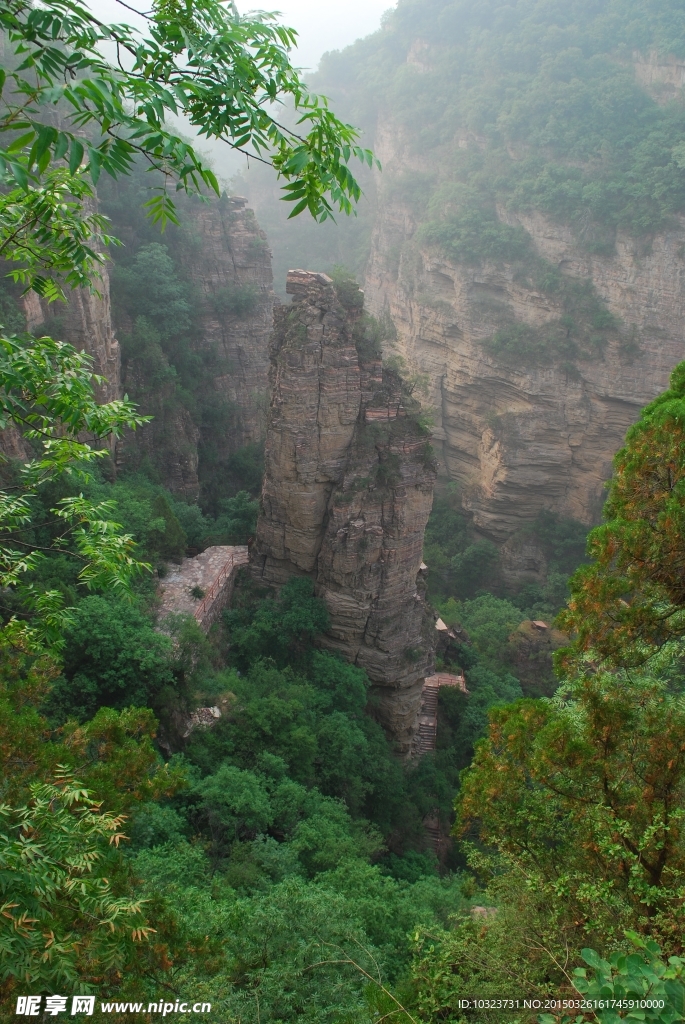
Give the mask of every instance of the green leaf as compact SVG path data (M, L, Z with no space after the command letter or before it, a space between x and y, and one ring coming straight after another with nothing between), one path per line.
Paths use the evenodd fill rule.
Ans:
M299 215L302 211L308 207L310 202L309 198L306 197L300 201L290 213L288 219L291 219Z
M599 971L605 971L610 967L599 955L596 951L590 948L583 948L581 951L581 955L584 961L592 968Z
M12 142L7 149L8 154L14 154L27 147L34 139L36 134L33 129Z
M89 146L88 148L89 162L89 172L94 184L96 186L100 175L101 163L101 155L98 150Z
M41 157L42 157L57 137L57 130L50 126L43 126L39 130L35 148L35 158L36 162L40 162Z
M82 162L84 151L83 145L76 139L72 139L69 162L69 170L71 175L75 175Z
M60 132L58 138L54 151L54 157L55 161L61 160L65 155L69 147L70 138L65 132Z

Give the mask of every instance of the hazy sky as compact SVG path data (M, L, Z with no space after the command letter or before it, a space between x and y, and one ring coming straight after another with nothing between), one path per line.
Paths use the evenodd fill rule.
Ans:
M373 32L379 27L382 14L387 9L394 6L394 0L313 0L279 0L243 3L238 0L238 9L243 13L255 8L281 12L283 22L296 29L299 34L299 46L293 57L293 61L298 67L315 69L322 54L329 50L340 49L360 38ZM134 16L114 0L86 0L91 9L104 19L119 22L135 22ZM145 11L148 5L144 0L130 0L130 6Z
M393 0L308 0L277 0L272 6L263 3L258 6L268 10L281 10L283 22L298 30L299 36L299 47L293 59L298 66L315 69L322 54L329 50L340 49L378 29L382 15L386 9L394 6ZM248 10L248 5L238 3L239 11Z

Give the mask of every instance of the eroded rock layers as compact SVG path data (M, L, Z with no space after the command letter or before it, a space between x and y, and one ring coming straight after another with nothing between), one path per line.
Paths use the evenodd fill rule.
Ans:
M194 218L195 227L201 238L201 245L190 269L190 275L202 292L205 300L202 315L202 346L217 348L222 357L223 371L214 378L214 388L237 412L233 428L222 442L226 450L234 451L246 444L262 440L265 432L268 403L269 342L274 304L271 255L266 236L244 198L224 196L221 201L199 206Z
M544 507L589 525L598 521L614 456L641 408L667 387L672 367L685 357L685 264L682 257L685 225L677 224L653 239L649 251L620 231L613 256L583 252L568 230L537 215L499 216L524 227L531 241L533 254L560 275L557 292L544 291L515 265L482 262L478 267L456 262L414 240L415 226L406 208L389 203L380 209L366 281L366 294L372 313L389 312L397 330L396 350L413 369L429 375L435 420L434 434L443 471L461 485L462 503L480 532L503 547L503 565L510 580L544 573L544 560L540 551L524 551L518 534ZM610 326L598 332L590 321L587 344L570 357L535 359L535 352L516 352L516 335L546 344L565 329L564 288L583 292L572 312L576 323L582 319L585 290L593 299L592 319L610 314ZM399 264L389 257L403 248Z
M271 253L266 239L244 198L223 196L220 201L189 205L184 218L193 243L189 248L185 272L200 299L188 346L193 357L214 368L193 397L191 409L179 394L177 380L160 353L158 366L151 366L151 360L134 356L127 361L124 383L144 412L155 417L150 425L137 431L129 457L147 456L171 491L193 501L200 491L201 453L207 465L205 474L221 475L230 456L245 445L261 441L265 434L269 361L268 348L274 298L272 286Z
M252 571L262 583L278 587L293 575L308 576L329 609L331 624L323 645L366 670L372 682L378 717L404 754L410 749L424 678L432 663L434 623L426 608L419 572L424 531L431 506L435 469L428 431L421 425L414 402L397 374L382 367L378 356L365 356L359 340L364 315L359 305L343 307L327 275L292 270L287 277L287 291L294 296L292 305L276 307L271 348L271 403L267 426L266 467L256 541L251 554Z
M479 532L503 547L503 572L511 579L544 574L543 553L521 535L543 508L591 525L599 519L614 455L642 407L668 386L670 371L685 355L685 218L673 216L666 228L640 239L619 228L611 244L593 251L570 226L536 211L501 203L496 210L498 222L528 246L519 258L487 259L477 253L457 260L448 248L427 244L422 229L422 209L400 185L426 171L426 154L418 152L399 117L383 118L378 127L374 147L386 171L379 183L378 210L365 282L367 305L372 313L389 312L397 330L397 351L414 370L429 374L435 421L434 435L443 473L459 483L463 506ZM682 95L683 64L636 55L636 77L661 102ZM482 160L489 141L464 129L458 133L458 160ZM457 163L455 150L435 151L435 165L446 182ZM407 57L407 64L416 64L417 54L428 53L418 45ZM513 146L508 154L515 163L522 156Z

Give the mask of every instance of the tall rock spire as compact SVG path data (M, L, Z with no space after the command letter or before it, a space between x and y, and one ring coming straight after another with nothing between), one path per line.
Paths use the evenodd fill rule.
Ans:
M271 402L267 430L265 477L256 539L251 555L252 572L263 583L278 587L293 575L309 576L330 611L331 624L322 644L366 670L372 682L375 711L401 753L408 753L415 728L423 679L433 664L434 622L426 608L420 570L424 530L432 503L435 469L428 430L420 423L420 406L398 373L383 367L366 338L367 324L361 292L340 297L327 275L297 270L288 272L287 291L293 295L293 304L276 308L271 351Z

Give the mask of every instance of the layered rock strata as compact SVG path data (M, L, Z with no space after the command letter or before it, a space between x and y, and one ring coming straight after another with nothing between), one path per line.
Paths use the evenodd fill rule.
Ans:
M93 372L104 378L103 383L95 387L99 402L109 402L119 397L121 389L121 365L119 344L115 336L112 323L108 272L104 269L95 293L82 288L66 291L66 304L48 306L33 292L28 293L24 300L27 317L27 329L34 333L50 327L52 314L57 321L60 340L68 341L78 350L87 352L93 358Z
M194 397L197 411L191 411L179 397L177 381L163 354L159 358L166 364L161 373L155 368L155 387L150 389L150 372L143 359L131 358L126 366L124 385L140 405L141 411L154 417L152 424L137 431L134 439L129 439L129 459L134 460L146 456L154 464L167 488L189 500L197 499L200 489L200 460L202 451L211 463L213 474L221 474L229 457L242 446L262 440L265 434L269 367L268 345L274 304L270 248L245 198L223 196L220 200L202 204L198 199L184 206L183 217L189 239L186 272L201 297L198 317L189 343L194 353L215 371ZM201 417L202 408L215 408L221 427L217 430L212 417Z
M36 335L43 333L70 343L77 349L91 355L93 373L104 379L93 387L98 402L106 403L121 397L121 361L120 348L113 329L111 309L109 276L107 268L103 267L101 277L96 283L98 287L92 292L84 288L66 289L66 302L48 304L31 290L22 299L28 331ZM31 457L30 449L17 431L5 431L0 442L3 453L10 458L18 458L24 461ZM115 443L111 437L106 443L113 454Z
M213 387L235 411L233 428L220 443L220 455L230 454L244 445L264 439L268 406L269 343L272 326L274 298L270 248L266 238L245 198L224 196L220 201L199 206L193 216L194 227L200 239L197 255L190 268L191 276L205 297L201 317L202 347L214 347L219 354L223 370L214 378Z
M508 579L544 576L544 558L533 541L516 535L545 508L590 525L599 518L614 455L642 407L666 387L672 367L685 357L685 221L679 221L652 239L649 246L619 231L613 255L591 254L576 243L571 230L536 213L515 215L500 209L500 220L523 227L531 240L531 255L561 275L558 292L540 290L519 265L483 262L478 266L455 262L420 241L410 208L382 195L365 283L367 302L372 313L389 312L397 330L395 349L413 370L428 374L441 471L461 485L462 503L480 533L503 546L503 572ZM563 302L564 288L585 289L599 310L612 314L612 326L598 333L572 358L551 355L541 358L497 350L487 342L500 332L525 331L552 346L569 314ZM401 137L383 133L379 154L385 166L402 166ZM580 300L570 318L584 316Z
M431 506L435 472L429 435L418 420L416 406L396 374L382 367L378 357L365 358L357 351L363 314L359 306L344 308L327 275L292 270L287 277L287 292L293 296L292 305L276 307L271 348L271 402L267 428L265 476L256 539L250 558L253 575L262 583L278 587L294 575L309 577L330 611L331 624L322 644L366 670L372 682L378 717L404 755L410 751L424 679L433 664L434 622L426 607L420 571L424 530Z
M93 371L105 380L95 388L98 400L107 403L126 392L134 398L141 412L154 419L116 447L119 468L146 458L158 469L162 482L173 492L193 501L199 494L199 450L203 444L212 450L212 459L218 466L244 445L264 439L266 422L269 361L268 346L274 304L270 248L245 198L224 196L221 200L205 203L187 201L182 214L190 241L185 271L202 298L193 344L202 359L209 353L218 370L211 379L210 390L215 393L197 396L200 404L217 400L223 406L222 429L203 433L194 415L179 397L176 377L161 351L156 365L132 355L122 370L121 350L113 329L109 274L106 266L94 292L80 288L67 291L65 303L47 304L31 291L23 299L28 329L34 333L42 331L66 341L93 357ZM0 436L0 450L9 457L30 458L30 452L17 431ZM124 318L119 330L125 334L134 326Z

